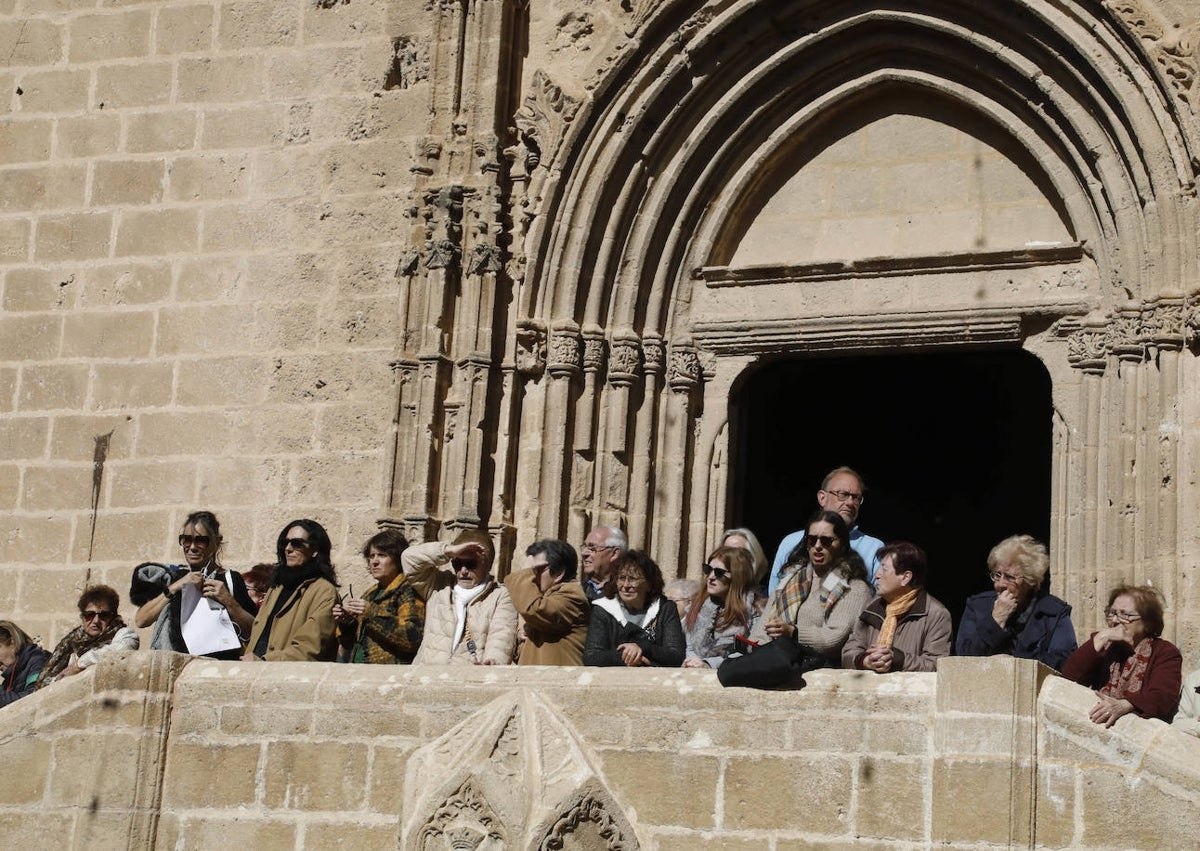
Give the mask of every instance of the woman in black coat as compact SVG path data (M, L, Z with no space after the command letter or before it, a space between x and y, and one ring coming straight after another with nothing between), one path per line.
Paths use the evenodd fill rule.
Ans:
M0 706L5 706L33 692L41 671L50 655L48 651L36 644L21 628L9 621L0 621L0 666L3 670L2 684L0 684Z
M679 667L683 662L686 645L677 607L663 596L664 581L658 565L643 552L632 550L621 555L614 564L603 596L593 601L589 628L583 655L583 664L594 666L650 666Z

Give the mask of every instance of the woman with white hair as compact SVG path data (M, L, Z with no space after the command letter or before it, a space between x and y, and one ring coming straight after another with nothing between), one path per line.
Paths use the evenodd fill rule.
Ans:
M725 529L722 535L722 546L729 547L740 547L748 551L752 557L754 569L754 581L756 585L762 584L766 578L770 567L766 554L757 537L753 531L744 527Z
M1071 606L1062 600L1043 591L1042 586L1048 567L1048 555L1045 545L1027 535L1015 535L1003 540L992 549L988 557L988 574L993 584L993 590L974 595L967 600L956 643L956 654L962 656L986 656L1003 654L1026 659L1035 659L1058 671L1077 646L1074 628L1070 618Z

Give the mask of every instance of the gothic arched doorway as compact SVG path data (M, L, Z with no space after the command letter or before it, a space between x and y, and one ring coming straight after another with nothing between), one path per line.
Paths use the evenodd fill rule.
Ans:
M861 516L863 529L886 541L908 539L925 548L931 560L930 589L958 619L965 596L988 587L984 574L988 549L1007 534L1026 533L1049 542L1052 462L1051 380L1041 362L1027 351L1001 350L777 360L756 370L734 391L730 413L733 477L729 497L730 520L756 529L771 555L783 535L802 527L804 519L815 507L815 494L824 473L840 464L857 468L867 480L868 494Z

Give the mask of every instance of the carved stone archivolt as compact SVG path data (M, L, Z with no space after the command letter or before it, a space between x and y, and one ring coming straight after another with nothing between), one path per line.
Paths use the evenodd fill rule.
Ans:
M640 848L635 829L615 799L579 737L562 716L561 710L530 689L518 689L503 695L412 755L406 769L400 847L404 849L552 849L575 848L602 851L623 851Z
M1160 69L1180 100L1190 105L1196 104L1198 100L1196 82L1200 59L1197 54L1198 34L1196 29L1184 31L1168 27L1161 17L1140 0L1105 0L1104 5L1129 27L1145 46L1148 53Z

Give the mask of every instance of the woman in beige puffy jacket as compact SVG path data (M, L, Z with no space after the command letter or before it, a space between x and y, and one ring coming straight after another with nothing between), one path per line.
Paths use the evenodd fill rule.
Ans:
M495 551L490 538L483 531L465 530L451 543L434 542L407 547L401 557L404 573L415 590L426 602L424 635L413 664L463 664L506 665L512 663L517 643L518 614L504 585L496 582L490 573Z

